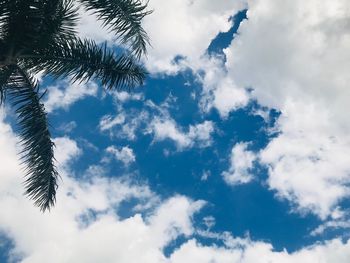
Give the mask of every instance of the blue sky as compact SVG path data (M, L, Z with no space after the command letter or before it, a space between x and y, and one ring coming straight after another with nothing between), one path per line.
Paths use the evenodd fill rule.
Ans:
M105 92L97 83L71 84L66 80L42 79L42 86L49 90L45 102L57 147L56 154L62 179L55 210L43 215L21 195L21 170L17 161L15 133L8 124L13 122L11 109L4 110L0 127L0 155L8 165L1 167L0 209L5 212L0 218L0 262L44 262L48 255L56 262L219 262L263 262L283 263L296 262L346 262L350 256L349 225L350 125L346 115L349 95L347 67L349 50L348 20L350 7L346 0L326 1L321 5L316 1L287 1L282 5L278 0L250 1L171 1L152 0L149 5L155 12L144 21L152 42L145 65L151 71L145 85L130 92ZM115 44L113 37L99 28L92 16L85 14L79 29L81 35Z

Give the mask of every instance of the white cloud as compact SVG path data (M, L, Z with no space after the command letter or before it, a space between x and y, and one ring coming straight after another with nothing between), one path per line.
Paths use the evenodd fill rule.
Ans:
M55 158L59 164L60 166L64 166L70 162L74 160L74 158L78 157L82 152L79 148L76 142L67 137L59 137L61 138L56 138L52 141L54 142L56 147L55 154Z
M44 101L46 110L49 112L51 112L57 109L61 109L67 110L73 103L86 97L87 96L97 96L98 87L95 82L89 82L85 84L81 83L73 82L69 82L64 80L59 82L54 86L47 87L48 93L48 98Z
M202 104L206 111L216 107L222 117L226 117L230 111L243 107L249 102L249 96L245 89L238 86L226 73L222 58L208 56L207 49L213 39L221 32L225 32L229 30L233 22L230 18L239 11L246 8L246 1L242 0L229 1L223 0L216 1L204 0L199 1L187 0L169 0L165 2L161 0L150 0L149 9L155 11L150 15L145 17L143 21L144 28L148 32L151 42L145 62L148 69L151 73L158 73L175 74L182 70L189 68L193 71L204 86ZM92 38L99 42L107 41L110 45L118 44L117 38L106 30L101 30L101 23L96 21L96 17L87 12L81 11L82 18L79 24L79 34L84 37ZM127 92L117 93L116 99L123 101L142 98L137 94L130 96ZM177 62L173 60L179 57L184 58ZM204 72L204 76L200 75Z
M253 242L247 239L237 239L228 240L226 243L226 247L212 246L206 246L202 245L193 239L185 243L171 255L170 262L173 263L189 262L189 261L201 263L253 263L257 262L264 263L293 263L297 262L310 263L317 263L321 262L328 263L336 262L343 263L347 262L350 255L350 242L344 243L337 239L328 242L324 244L320 244L301 249L293 253L289 253L285 250L280 252L274 251L272 246L270 244L261 242Z
M256 154L248 150L248 143L237 143L232 149L231 155L230 166L229 170L222 173L222 175L226 183L230 185L246 184L253 180L253 175L250 170L253 168L253 164L257 157Z
M64 132L65 133L69 133L73 131L77 126L77 123L74 121L73 121L66 123L62 123L57 129Z
M174 74L184 69L190 68L196 76L197 80L203 85L203 91L201 95L201 108L206 112L213 108L217 109L220 115L224 118L228 116L229 112L237 109L246 106L249 101L250 97L245 87L239 87L235 82L227 73L224 63L224 57L220 56L208 55L206 51L211 42L219 32L225 32L229 30L233 23L228 19L246 6L243 1L214 1L193 1L187 0L163 2L159 0L154 0L149 2L154 8L155 13L145 19L145 26L151 37L153 46L150 50L150 54L146 63L150 71L154 73L163 73ZM177 55L185 58L176 64L173 60ZM168 25L177 29L175 30L169 30L165 29ZM173 13L174 8L179 11Z
M131 140L137 139L136 132L144 134L153 134L155 142L168 139L174 141L180 150L196 146L197 147L207 147L211 145L212 141L211 135L215 130L215 124L211 121L205 121L201 123L190 125L186 128L181 126L170 116L169 109L173 108L176 102L177 98L170 94L160 105L156 105L153 101L149 100L144 102L144 109L140 111L136 110L127 111L120 105L116 107L117 113L115 116L111 115L106 115L102 117L99 124L99 128L101 132L109 132L110 138L125 138Z
M209 171L203 171L203 173L201 177L201 181L207 181L210 176L211 176L211 172Z
M90 11L86 11L85 9L80 7L79 10L79 17L80 17L78 25L78 30L77 30L80 37L85 38L93 39L98 43L102 43L106 41L108 41L108 43L114 43L116 40L116 36L112 33L108 29L103 27L103 25L101 21L97 19L97 16Z
M242 22L237 36L226 50L228 75L239 88L253 88L252 95L261 105L280 110L282 114L275 128L280 132L261 153L261 162L269 167L269 185L280 198L284 198L295 204L295 209L304 212L313 212L322 218L333 217L340 201L349 196L349 190L347 185L350 180L350 122L348 118L350 90L348 86L350 79L347 70L350 66L349 1L343 0L325 0L320 5L318 0L305 1L299 0L290 0L281 2L277 0L256 1L250 0L248 4L248 19Z
M194 140L198 141L199 146L202 147L206 147L211 145L212 141L212 140L211 136L215 129L214 127L214 123L211 121L205 121L202 123L194 125L190 125L188 135L188 137Z
M155 140L160 141L167 139L170 139L176 142L179 148L183 148L190 147L193 143L189 137L184 133L180 131L175 122L172 120L166 119L168 120L165 120L157 119L153 121L153 131L155 136Z
M208 0L195 1L187 0L172 0L168 1L156 0L150 0L149 7L155 11L144 20L144 26L149 35L152 42L152 48L150 48L147 62L147 66L151 72L161 72L174 73L181 69L182 66L173 62L175 57L181 56L186 58L186 62L192 65L199 64L200 57L205 54L206 50L210 43L216 36L220 32L226 32L231 26L230 17L245 7L244 1L232 1L220 0L215 2Z
M241 89L236 86L230 79L226 77L220 81L218 85L213 89L213 101L211 106L209 103L209 106L216 108L219 112L222 117L227 117L230 112L244 107L248 104L249 100L249 95L245 89ZM203 83L206 85L206 82Z
M191 10L194 19L198 18L193 9L185 9L190 2L157 3L153 1L155 9L160 9L153 14L154 21L144 23L147 27L155 29L151 36L155 48L150 54L150 63L155 71L175 72L180 68L170 63L176 54L188 57L184 64L196 71L204 70L205 74L200 79L204 85L203 96L203 106L208 109L214 107L218 109L222 117L226 117L229 112L247 104L249 97L244 89L248 87L253 89L252 95L260 104L281 110L282 114L276 127L281 133L261 152L260 159L269 169L269 186L281 197L293 202L299 211L311 211L323 218L329 216L333 217L340 201L348 196L349 160L350 124L348 118L350 90L348 89L349 77L347 70L349 66L349 3L345 0L325 0L320 5L318 1L287 0L282 3L276 0L268 0L262 1L250 0L248 15L249 19L243 22L235 39L225 53L227 57L226 71L220 59L209 59L202 56L210 41L216 35L210 30L198 30L200 34L209 34L204 36L193 36L193 43L199 43L194 50L182 51L186 46L170 41L174 35L181 42L181 34L196 24L187 23L188 14ZM181 145L192 145L186 138L187 133L176 124L169 122L168 134L160 132L163 138L171 138ZM155 21L179 21L179 30L163 30L164 24ZM172 16L178 16L183 19L161 18L169 14L160 10L173 9L176 4L179 8L177 12L171 12ZM219 26L220 30L227 30L230 24L225 22ZM232 5L226 2L218 5L217 11L225 5ZM182 30L182 20L186 23L186 30ZM169 33L174 34L168 38L162 36ZM191 8L204 3L197 2ZM208 60L212 63L201 63ZM211 8L217 4L213 2Z
M108 132L111 138L121 138L131 140L135 140L137 130L142 132L150 117L149 112L145 110L140 111L136 111L126 112L122 107L117 107L117 113L115 117L111 115L106 115L102 117L100 121L99 126L101 132Z
M124 124L125 120L125 116L122 114L116 115L118 116L113 117L110 115L106 115L101 118L99 125L101 131L104 131L109 130L115 126L117 125Z
M211 145L211 135L214 131L214 124L210 121L206 121L200 124L194 125L189 125L189 131L185 132L180 128L178 126L175 121L169 118L156 118L151 122L150 128L154 134L154 139L157 141L161 141L169 139L175 142L179 150L187 148L195 146L195 144L200 147L207 147Z
M158 209L154 215L150 216L147 220L151 226L152 232L158 238L159 246L162 247L178 237L180 233L185 236L189 236L194 233L194 229L192 221L192 216L197 212L205 205L204 201L189 202L187 198L179 196L175 196L167 201L161 206Z
M230 112L246 106L250 100L250 96L245 87L238 87L235 82L228 73L223 62L224 57L218 56L203 56L201 59L201 63L197 66L190 66L193 71L197 73L196 77L203 86L200 102L201 107L204 112L207 112L213 108L217 109L222 118L226 118Z
M5 165L0 165L0 174L3 176L0 176L0 193L3 193L5 195L11 195L10 189L14 189L19 190L22 186L20 181L24 179L22 172L21 167L18 160L17 153L20 151L16 147L17 140L13 133L11 128L9 124L4 123L4 113L2 109L0 112L0 158ZM16 181L12 180L17 177ZM7 187L11 187L8 190Z
M332 101L337 104L333 104L331 108L345 107L346 98L350 93L347 88L347 81L349 77L345 69L349 63L350 36L347 32L347 18L349 14L349 2L345 0L334 1L330 0L323 1L321 6L317 0L311 0L306 3L301 0L293 1L289 0L282 4L275 0L257 1L249 0L248 20L244 20L240 26L239 33L226 52L228 58L227 65L230 74L239 86L250 87L254 89L253 93L262 104L279 109L283 107L286 100L293 98L303 98L327 102ZM279 22L275 24L277 18Z
M190 68L197 76L197 78L203 86L203 92L201 102L204 111L208 111L213 108L217 109L222 117L227 117L230 111L243 107L249 102L249 95L245 89L236 85L234 80L228 76L223 61L224 57L208 56L207 49L213 39L221 32L227 32L234 22L229 19L240 10L243 10L246 6L246 1L241 0L233 1L228 1L222 0L213 2L209 0L195 1L188 0L172 1L150 0L150 8L154 9L154 13L145 18L144 24L147 32L149 32L153 47L149 49L149 54L145 64L152 73L161 73L174 74L184 69ZM180 61L174 62L175 57L181 57Z
M49 257L52 263L67 262L97 262L102 261L106 263L129 263L140 262L140 254L144 263L178 263L187 262L210 263L214 262L223 263L227 262L234 263L292 263L296 262L315 263L321 262L330 263L347 263L350 256L350 242L342 242L336 239L299 250L293 253L275 251L270 244L252 241L248 238L234 238L228 234L206 233L206 237L223 240L224 246L215 245L205 246L191 236L196 232L191 217L206 204L202 201L192 201L182 196L176 196L162 201L145 185L132 183L127 177L118 179L104 175L105 171L102 166L91 166L84 175L85 181L80 181L68 175L68 170L72 170L70 161L78 156L81 152L74 141L66 137L56 139L57 147L56 154L59 160L62 179L57 198L57 206L49 213L42 214L32 203L22 195L20 168L16 155L16 140L10 126L0 121L0 158L7 163L0 166L0 209L7 212L0 214L0 231L12 239L14 246L9 253L24 263L46 263ZM135 198L147 211L148 216L137 213L126 218L121 218L118 214L122 202ZM163 249L180 235L190 239L174 250L168 258L164 254ZM212 217L208 222L213 222Z
M318 227L311 231L310 235L313 236L318 236L323 234L326 230L333 229L341 229L344 231L345 229L349 230L350 228L350 223L349 221L333 220L335 221L330 221L326 222Z
M191 216L202 207L203 202L194 202L184 197L177 196L164 201L145 219L139 213L121 220L116 212L122 202L131 199L136 199L147 209L154 207L159 201L158 197L146 186L133 184L127 179L118 179L102 176L103 168L95 166L90 168L84 176L85 181L79 181L69 176L70 171L69 161L81 152L75 142L67 138L60 138L55 140L57 147L56 155L59 160L62 179L58 193L56 207L49 213L43 214L26 198L22 194L20 167L17 160L15 146L16 139L9 126L0 121L0 141L3 145L0 149L0 157L6 161L7 166L1 165L0 204L0 209L7 212L0 215L0 231L13 240L14 244L11 254L20 258L22 262L47 262L48 256L52 262L75 262L79 261L90 262L115 262L116 258L121 262L139 262L141 254L144 262L166 262L162 250L171 240L179 235L190 235L193 231ZM102 247L95 244L104 244ZM153 205L147 205L150 201ZM26 223L23 225L23 217Z
M114 158L119 161L121 161L125 166L129 165L134 162L135 162L136 158L134 153L132 149L127 146L120 149L119 149L114 146L110 146L105 150L109 153L113 154Z
M123 91L116 91L112 93L114 97L117 101L124 102L125 102L133 100L139 101L143 99L144 97L145 96L141 93L135 93Z
M323 218L334 215L333 212L337 207L338 202L349 195L349 188L346 183L350 180L349 176L350 172L350 136L339 130L325 110L324 111L320 105L299 103L289 102L277 123L277 127L282 131L282 134L272 140L266 148L261 153L261 162L269 166L269 184L272 189L275 189L280 197L286 198L297 205L299 209L313 211Z
M208 229L213 228L211 227L215 226L216 222L215 218L212 216L207 216L203 218L203 222L204 224L207 228Z
M201 56L205 54L210 43L219 33L228 31L232 25L231 17L240 10L245 9L246 5L244 0L227 1L225 0L218 0L214 2L207 0L196 1L190 0L170 0L165 2L160 0L151 0L148 4L148 9L153 11L152 15L146 16L143 20L143 25L151 40L151 47L148 48L148 54L146 64L149 70L153 73L175 73L187 66L188 64L196 67L201 64ZM78 31L81 37L91 38L99 43L106 41L111 45L115 44L118 45L118 41L117 37L106 29L101 28L101 22L97 21L96 16L80 8L81 19L78 26ZM174 64L174 59L179 56L186 58L182 63Z

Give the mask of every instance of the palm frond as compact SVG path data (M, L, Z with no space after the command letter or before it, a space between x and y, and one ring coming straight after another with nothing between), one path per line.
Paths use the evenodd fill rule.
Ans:
M51 41L56 37L65 38L73 36L75 32L74 28L77 20L77 13L72 0L12 0L5 4L4 5L3 15L0 18L0 23L1 27L0 32L0 36L8 46L14 53L27 49L33 49L42 46Z
M5 95L6 85L8 81L14 70L12 67L8 66L0 68L0 107L3 103L5 98Z
M74 5L74 0L66 0L52 1L47 1L47 2L44 8L45 14L45 18L44 22L45 26L41 34L44 37L40 40L46 44L51 41L54 41L59 38L64 39L69 39L73 37L76 33L75 27L78 20L78 16L77 9ZM43 39L46 37L48 39Z
M28 0L13 0L5 4L4 7L3 14L0 21L1 25L1 32L2 38L6 44L7 43L12 46L14 50L25 47L29 43L34 41L39 33L40 34L41 25L43 24L44 13L43 10L43 5L42 1Z
M47 121L47 116L45 112L44 105L40 102L40 98L38 94L38 86L31 77L26 74L21 68L13 65L14 73L10 76L6 89L6 93L13 105L16 109L16 113L18 117L19 133L23 149L21 153L22 155L21 159L26 166L26 179L25 181L26 193L42 211L49 210L55 203L58 173L54 164L54 144L51 139Z
M88 40L75 39L74 41L63 41L52 44L48 49L43 50L38 54L32 54L19 56L20 61L26 69L36 72L44 71L47 74L51 74L57 78L70 76L75 81L88 81L92 78L101 81L102 85L109 89L115 88L116 89L131 88L143 84L146 74L144 67L138 63L136 59L130 54L125 53L116 55L114 52L107 49L106 45L98 46L94 41Z
M7 4L12 0L0 0L0 16L4 15L5 13Z
M153 11L146 11L147 3L145 4L140 0L79 0L86 8L96 14L100 20L102 20L104 26L110 29L119 36L123 44L129 43L133 52L138 58L142 55L146 53L146 48L149 43L149 39L141 24L141 20L147 15L148 15Z

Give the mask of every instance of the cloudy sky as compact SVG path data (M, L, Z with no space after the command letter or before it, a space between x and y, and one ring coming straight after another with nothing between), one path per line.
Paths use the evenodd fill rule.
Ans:
M49 213L42 214L23 194L23 169L16 154L19 150L10 107L4 108L0 115L0 251L0 262L51 263L97 262L112 263L257 263L348 263L350 255L350 121L348 116L350 93L350 1L344 0L150 0L149 7L155 11L143 21L152 43L145 63L150 73L145 86L131 92L107 93L96 83L70 84L68 80L43 79L41 84L49 90L45 100L56 145L56 155L61 176L56 207ZM111 46L116 45L115 38L100 28L93 17L83 12L79 33L100 42L108 41Z

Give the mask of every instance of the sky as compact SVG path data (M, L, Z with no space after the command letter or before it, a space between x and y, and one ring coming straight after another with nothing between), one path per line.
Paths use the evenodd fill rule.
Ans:
M204 263L348 263L350 256L350 122L348 118L350 91L348 87L350 80L350 2L346 0L247 0L150 0L149 7L154 12L142 21L152 43L143 62L149 71L145 85L129 92L107 92L96 82L72 83L67 79L41 79L41 86L48 91L44 99L56 148L55 153L61 178L55 207L48 213L42 213L23 194L23 168L18 159L19 148L12 110L7 106L1 110L0 121L0 210L0 262L22 262L27 263L56 262L181 263L185 262ZM82 11L79 34L116 49L118 43L114 35L102 29L93 15Z

